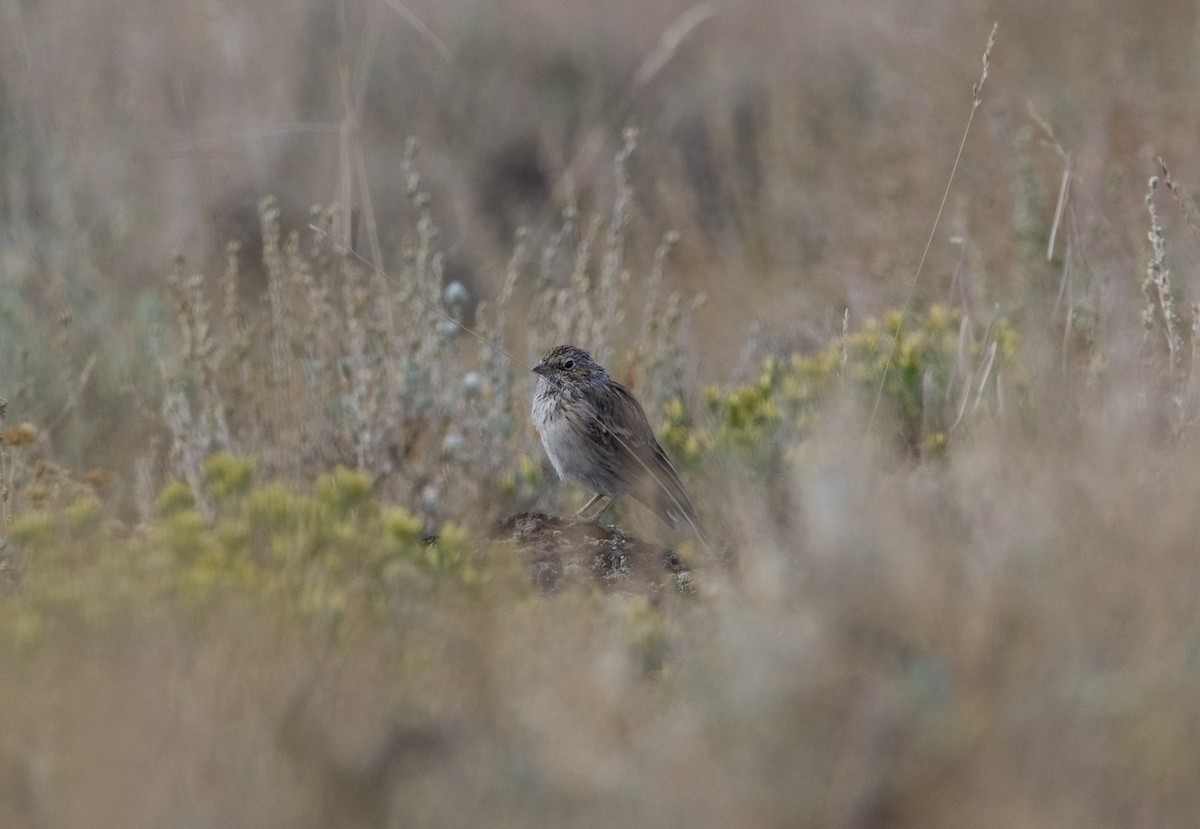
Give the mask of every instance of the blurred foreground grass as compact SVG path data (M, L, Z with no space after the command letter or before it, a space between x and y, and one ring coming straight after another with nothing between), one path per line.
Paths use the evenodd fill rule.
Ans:
M1193 441L1161 429L1175 403L1104 391L1087 411L1063 412L1060 395L1025 379L1005 403L997 390L1022 375L1015 335L1000 320L978 335L961 313L936 307L907 321L884 398L883 441L862 440L896 317L866 326L812 356L769 360L758 379L709 395L693 414L680 398L667 405L666 439L686 457L685 474L732 545L732 559L696 550L698 595L657 601L616 594L537 595L517 550L378 500L367 475L340 468L305 486L259 479L252 461L218 453L203 461L202 498L178 481L159 490L153 519L133 529L113 519L90 483L52 484L60 470L33 476L51 494L9 522L0 620L1 814L5 825L105 826L736 825L1185 825L1197 808L1195 736L1200 733L1199 480Z

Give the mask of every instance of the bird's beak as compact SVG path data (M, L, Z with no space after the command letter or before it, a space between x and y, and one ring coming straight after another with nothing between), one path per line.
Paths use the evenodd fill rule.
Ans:
M543 376L548 376L552 373L552 369L544 362L540 362L532 368L533 372Z

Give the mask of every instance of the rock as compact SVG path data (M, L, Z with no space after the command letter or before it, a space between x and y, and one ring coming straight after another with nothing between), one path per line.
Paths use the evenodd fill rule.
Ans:
M612 525L534 512L513 514L497 523L493 537L510 541L526 555L533 580L543 593L551 594L568 587L597 585L607 591L641 594L657 600L666 590L683 594L694 593L691 572L676 551L641 540Z

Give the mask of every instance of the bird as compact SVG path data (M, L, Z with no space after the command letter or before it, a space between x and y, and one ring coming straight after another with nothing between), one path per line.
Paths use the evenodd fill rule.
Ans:
M664 449L657 440L642 406L627 388L615 380L582 348L572 345L559 345L549 350L531 370L538 375L532 406L532 419L548 457L560 478L595 494L575 515L581 516L603 498L609 499L589 518L596 519L619 495L627 494L656 513L672 529L685 523L700 539L704 538L694 507Z

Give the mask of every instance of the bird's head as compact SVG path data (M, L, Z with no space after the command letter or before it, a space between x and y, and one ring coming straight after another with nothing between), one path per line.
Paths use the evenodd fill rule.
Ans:
M588 353L578 347L570 345L559 345L546 353L532 371L547 379L569 382L588 382L608 377L603 367L596 363Z

